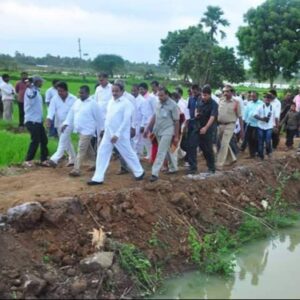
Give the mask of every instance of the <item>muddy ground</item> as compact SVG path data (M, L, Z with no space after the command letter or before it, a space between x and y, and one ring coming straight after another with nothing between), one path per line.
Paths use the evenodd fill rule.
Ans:
M0 224L0 298L90 298L101 297L110 298L129 297L138 293L131 278L120 269L117 256L113 254L113 260L105 267L88 270L82 267L82 260L98 251L91 243L90 231L101 226L110 235L103 250L107 252L114 252L113 242L124 243L131 243L144 252L150 260L163 266L164 275L178 273L190 267L187 239L188 230L191 225L196 228L200 236L222 225L234 231L239 225L243 215L239 210L251 206L263 209L261 202L264 198L271 202L270 187L276 187L279 174L292 174L300 168L300 157L293 152L285 152L282 148L275 153L272 160L262 161L245 159L246 154L242 154L239 163L205 180L186 179L183 168L177 175L163 175L157 183L149 183L147 178L142 182L135 182L130 175L117 176L118 163L113 161L104 185L99 187L88 187L85 182L92 174L85 169L82 177L76 179L67 177L68 169L62 166L52 169L38 167L31 170L19 168L9 168L3 171L0 177ZM289 181L284 193L285 198L297 207L300 205L300 185ZM7 219L7 209L26 202L33 202L31 213ZM155 231L155 238L161 246L150 246ZM146 170L150 175L150 167L145 164ZM205 166L201 162L201 169L205 172Z

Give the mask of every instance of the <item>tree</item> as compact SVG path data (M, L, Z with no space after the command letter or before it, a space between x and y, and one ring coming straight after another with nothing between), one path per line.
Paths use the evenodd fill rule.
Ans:
M117 55L109 54L105 54L101 55L98 55L92 62L92 66L96 71L101 72L99 71L106 72L111 76L117 71L121 71L124 67L125 63L122 57Z
M286 79L290 79L299 70L300 62L300 4L299 0L268 0L255 9L251 9L245 14L244 19L247 25L239 28L237 35L239 42L239 50L241 55L249 59L252 69L258 80L269 80L272 88L275 78L281 73Z
M177 70L180 61L183 48L188 44L192 36L196 33L200 31L202 32L202 25L197 26L192 26L186 29L182 30L178 30L173 32L169 32L166 38L161 40L160 53L160 58L161 62L167 65L173 69L173 70Z
M230 23L225 19L221 17L225 14L224 13L220 7L216 6L208 6L203 18L202 17L201 21L205 26L209 28L209 34L211 41L217 42L216 41L215 37L219 32L221 36L221 39L225 39L226 35L224 31L219 29L220 25L224 27L226 27L230 25Z

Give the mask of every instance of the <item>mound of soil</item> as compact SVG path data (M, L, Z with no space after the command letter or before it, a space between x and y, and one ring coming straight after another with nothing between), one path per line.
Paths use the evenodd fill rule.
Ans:
M211 232L218 226L224 226L233 231L240 225L243 215L240 211L251 205L263 211L262 200L272 201L269 188L277 186L279 174L292 174L300 168L300 157L292 155L262 162L253 161L204 179L188 178L181 174L169 177L165 175L162 179L154 183L143 182L135 183L129 176L117 177L109 174L107 182L114 179L112 183L100 188L87 189L83 179L69 179L64 168L56 170L38 169L28 173L1 177L0 183L1 188L0 243L0 298L16 298L27 297L68 299L101 297L112 298L136 294L133 281L120 268L116 254L108 267L95 269L87 272L82 267L82 260L97 252L91 241L90 233L93 228L101 228L110 235L103 250L107 252L114 252L113 243L131 243L144 252L151 261L163 264L165 275L183 271L190 267L188 260L189 254L187 239L189 227L193 226L200 235ZM285 198L297 207L300 203L300 185L290 181L284 192ZM13 205L28 201L35 201L16 210L6 210ZM160 246L153 246L150 242L154 235ZM38 177L39 187L34 182ZM55 189L52 179L56 182ZM24 197L20 199L23 190ZM113 171L118 168L115 164Z

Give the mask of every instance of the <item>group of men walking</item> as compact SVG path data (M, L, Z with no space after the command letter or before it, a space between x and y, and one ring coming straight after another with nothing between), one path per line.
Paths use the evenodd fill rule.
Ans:
M27 167L32 166L32 161L40 145L41 165L55 168L66 152L68 156L68 167L73 167L69 174L71 176L80 176L82 163L86 159L90 159L90 170L95 172L88 182L89 186L103 184L112 155L116 155L120 160L120 174L132 172L136 181L143 180L145 173L140 160L145 159L153 162L150 182L158 180L161 171L171 174L178 172L178 156L185 159L188 174L196 174L198 170L197 153L200 148L207 165L206 175L210 175L237 161L234 143L238 128L238 137L243 140L242 151L248 146L250 158L259 157L264 160L266 148L267 155L271 156L272 148L277 146L279 134L281 103L276 97L276 91L271 91L264 96L264 101L258 100L257 92L251 92L249 99L243 100L235 95L234 89L229 85L224 86L221 98L216 97L208 84L201 89L197 84L191 87L188 102L182 98L183 92L180 87L172 94L156 81L152 82L152 93L150 93L146 83L132 86L131 93L126 92L124 81L120 80L110 83L107 74L101 73L98 77L99 83L93 96L90 92L90 88L86 85L80 86L79 99L69 93L67 84L61 81L55 82L53 87L47 91L48 112L46 122L47 128L56 127L59 138L58 146L55 153L48 160L47 136L43 123L43 104L40 88L43 82L42 78L36 76L29 80L26 73L22 73L22 79L11 92L12 97L17 93L20 106L20 127L25 124L31 135L31 141L25 161ZM74 149L71 138L73 131L79 135L77 154ZM295 125L296 116L289 112L283 122ZM9 109L4 95L3 101L7 118ZM2 94L8 91L7 87L1 88ZM290 138L295 134L295 130L289 133ZM2 79L8 84L7 78Z

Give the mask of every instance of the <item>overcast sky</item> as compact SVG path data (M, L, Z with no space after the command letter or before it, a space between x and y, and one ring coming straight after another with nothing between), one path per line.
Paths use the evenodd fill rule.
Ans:
M0 0L0 53L12 54L16 51L35 56L43 56L48 53L53 55L70 56L78 56L78 48L77 39L81 37L83 52L89 53L89 57L93 58L98 54L103 53L118 54L131 61L157 63L159 59L159 52L160 40L165 37L169 31L186 28L191 25L197 25L208 5L216 5L221 7L225 14L225 18L231 23L230 27L225 29L227 37L221 44L234 47L238 44L235 34L239 26L243 24L243 15L250 8L261 4L263 0L181 0L63 0Z

